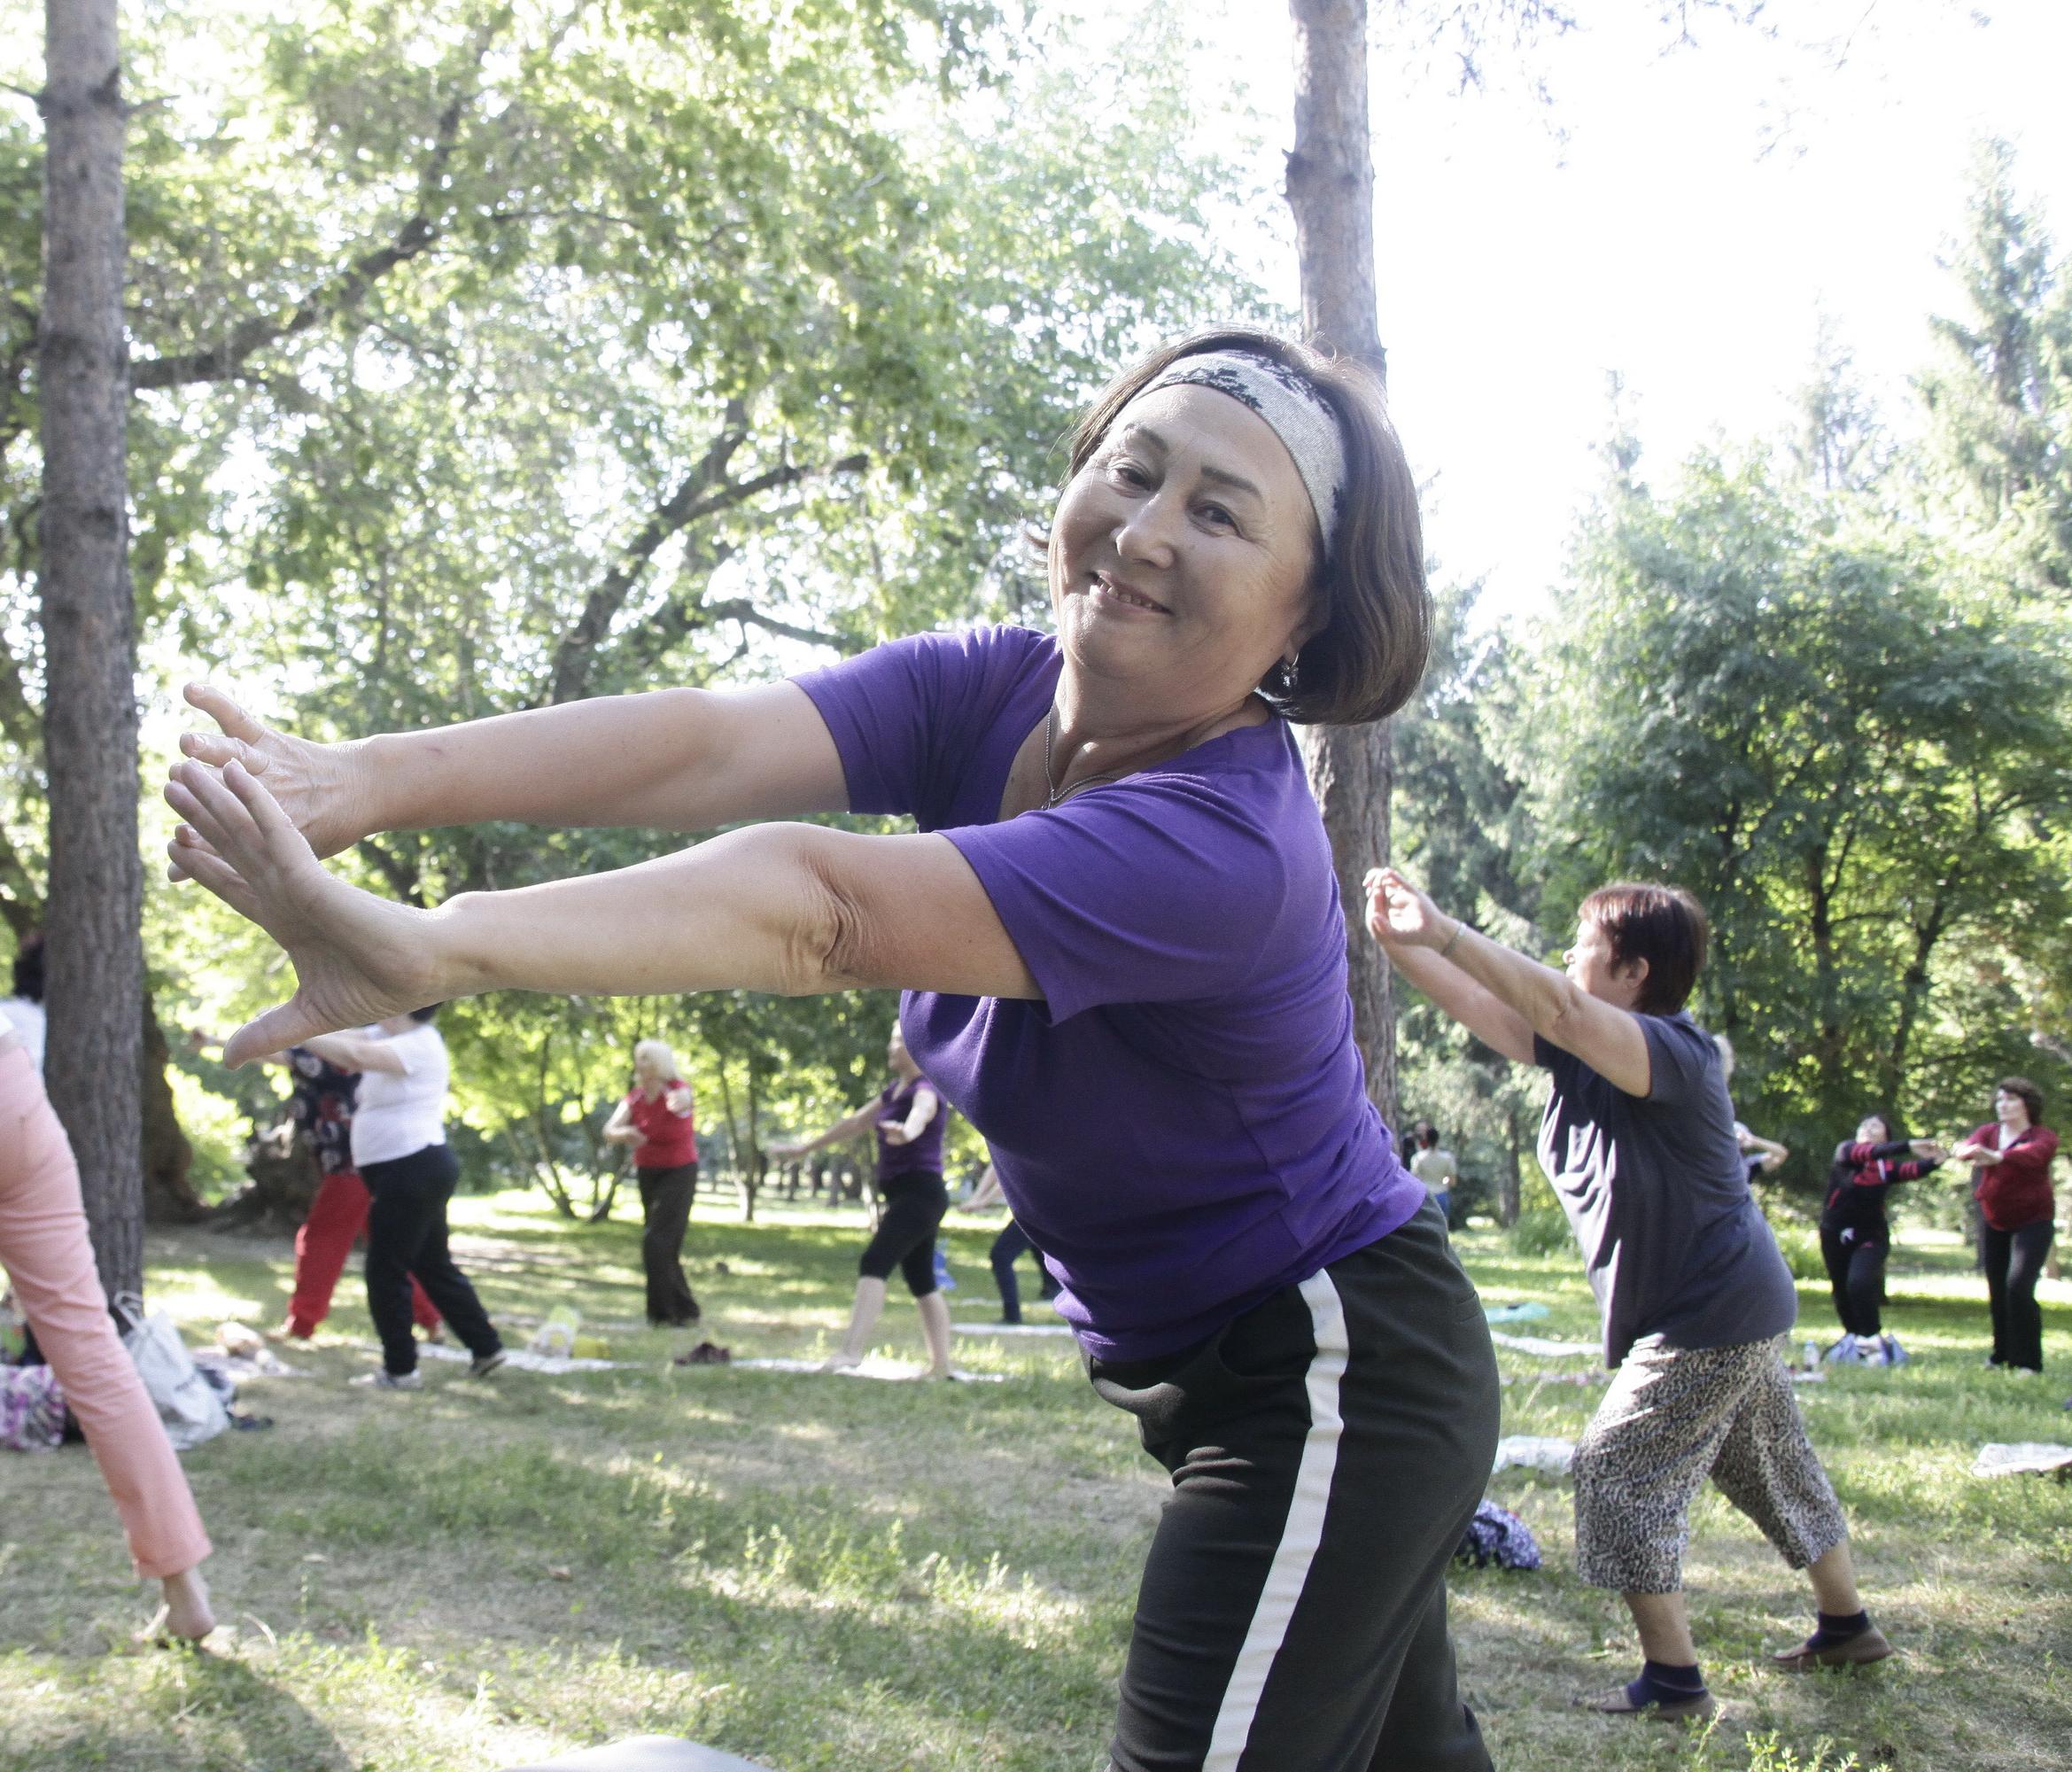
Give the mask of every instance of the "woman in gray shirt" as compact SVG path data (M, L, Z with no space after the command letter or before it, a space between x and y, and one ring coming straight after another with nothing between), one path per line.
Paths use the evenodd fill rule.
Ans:
M1705 957L1708 926L1697 900L1681 889L1624 882L1602 888L1584 901L1564 973L1540 964L1469 929L1392 868L1369 875L1369 926L1403 975L1495 1052L1553 1075L1538 1154L1576 1234L1603 1317L1605 1361L1617 1373L1574 1456L1578 1568L1587 1582L1621 1590L1635 1621L1646 1663L1636 1680L1577 1702L1605 1713L1703 1718L1717 1709L1698 1666L1680 1580L1691 1501L1706 1476L1769 1537L1792 1567L1808 1569L1819 1608L1814 1634L1773 1659L1792 1670L1872 1661L1892 1652L1858 1596L1844 1517L1810 1443L1778 1343L1797 1316L1792 1278L1749 1187L1718 1047L1682 1011Z

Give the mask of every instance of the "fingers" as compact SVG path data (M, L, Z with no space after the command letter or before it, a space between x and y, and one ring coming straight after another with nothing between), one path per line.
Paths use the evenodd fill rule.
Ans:
M224 766L221 778L246 809L262 836L269 841L298 835L295 827L283 812L268 788L257 779L256 773L242 764L234 762Z
M229 864L212 853L193 851L184 859L185 877L190 877L239 913L256 922L260 921L258 900L244 879Z
M234 1069L302 1042L312 1036L338 1030L303 1007L298 999L268 1010L237 1030L224 1045L222 1062Z
M185 686L183 696L188 703L211 718L229 738L254 744L265 734L266 727L232 698L213 684L191 682ZM206 734L187 734L188 737L206 738Z
M292 828L266 789L243 765L233 760L220 771L190 760L175 766L164 797L198 834L202 846L248 873L253 865L265 863L270 841L292 833ZM189 851L184 846L178 859L184 867Z

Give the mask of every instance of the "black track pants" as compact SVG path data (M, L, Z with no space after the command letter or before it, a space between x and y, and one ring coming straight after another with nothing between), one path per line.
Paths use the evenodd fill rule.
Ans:
M1853 1235L1823 1226L1820 1233L1821 1248L1838 1319L1844 1332L1864 1338L1874 1338L1881 1333L1888 1244L1884 1235L1857 1231Z
M1440 1209L1429 1204L1407 1225L1249 1310L1206 1343L1161 1361L1090 1363L1097 1391L1138 1418L1145 1446L1175 1480L1147 1562L1124 1671L1112 1760L1116 1772L1487 1772L1492 1763L1458 1691L1446 1618L1445 1573L1488 1480L1498 1428L1498 1376L1480 1303L1449 1249Z
M1992 1331L1992 1358L1996 1364L2038 1372L2042 1371L2042 1312L2036 1295L2054 1235L2054 1222L2046 1218L2014 1232L2000 1231L1982 1224L1979 1240L1980 1254L1987 1281Z
M485 1357L502 1345L471 1285L453 1261L448 1246L447 1207L460 1174L450 1147L442 1142L392 1162L363 1164L361 1172L369 1194L365 1280L370 1314L382 1343L385 1370L397 1376L416 1369L409 1279L414 1274L450 1327L476 1357Z
M680 1259L698 1178L698 1165L694 1163L656 1169L640 1168L636 1170L644 1217L641 1253L645 1279L645 1313L651 1326L676 1326L697 1322L701 1311L687 1279Z

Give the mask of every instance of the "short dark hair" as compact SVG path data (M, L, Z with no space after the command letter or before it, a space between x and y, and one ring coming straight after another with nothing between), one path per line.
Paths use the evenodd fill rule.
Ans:
M2012 1076L2001 1078L1996 1085L1996 1094L2004 1092L2015 1095L2024 1102L2032 1125L2041 1123L2045 1100L2039 1087L2026 1077Z
M1269 359L1305 378L1337 416L1344 446L1346 477L1334 536L1323 538L1327 562L1313 574L1311 593L1321 601L1323 619L1290 668L1277 665L1260 687L1260 693L1290 720L1308 724L1357 725L1385 718L1408 703L1422 680L1430 652L1432 617L1415 481L1387 411L1385 392L1377 377L1354 358L1334 356L1259 328L1230 324L1203 330L1155 349L1108 383L1070 438L1067 480L1076 477L1105 438L1116 416L1143 388L1182 358L1218 351L1238 351Z
M1709 924L1698 898L1684 888L1644 882L1616 882L1599 888L1584 900L1578 915L1605 933L1616 965L1645 959L1649 969L1634 1007L1642 1014L1668 1014L1683 1008L1704 963L1709 942Z
M44 995L43 937L39 933L32 933L22 939L12 961L12 991L15 997L41 1004Z
M1418 1122L1413 1131L1420 1148L1434 1148L1439 1145L1440 1135L1435 1126L1428 1120Z

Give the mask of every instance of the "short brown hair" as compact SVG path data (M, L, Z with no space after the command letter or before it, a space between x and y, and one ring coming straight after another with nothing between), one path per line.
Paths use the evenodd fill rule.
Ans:
M1709 944L1709 924L1698 898L1685 888L1619 881L1599 888L1584 900L1578 915L1605 933L1616 964L1645 959L1649 969L1634 1007L1641 1014L1669 1014L1684 1007L1703 964Z
M1304 644L1292 668L1277 666L1259 690L1286 718L1302 723L1351 726L1385 718L1408 702L1423 678L1430 650L1432 620L1415 482L1387 411L1383 385L1363 365L1255 328L1223 324L1165 344L1122 372L1102 391L1071 436L1067 479L1075 478L1102 442L1114 419L1144 387L1183 357L1229 349L1267 358L1300 375L1336 414L1345 449L1346 480L1333 537L1323 537L1324 559L1310 587L1323 604L1323 623Z
M2012 1076L2002 1078L1996 1085L1996 1094L2004 1092L2015 1095L2025 1103L2031 1125L2041 1124L2045 1100L2039 1087L2026 1077Z

